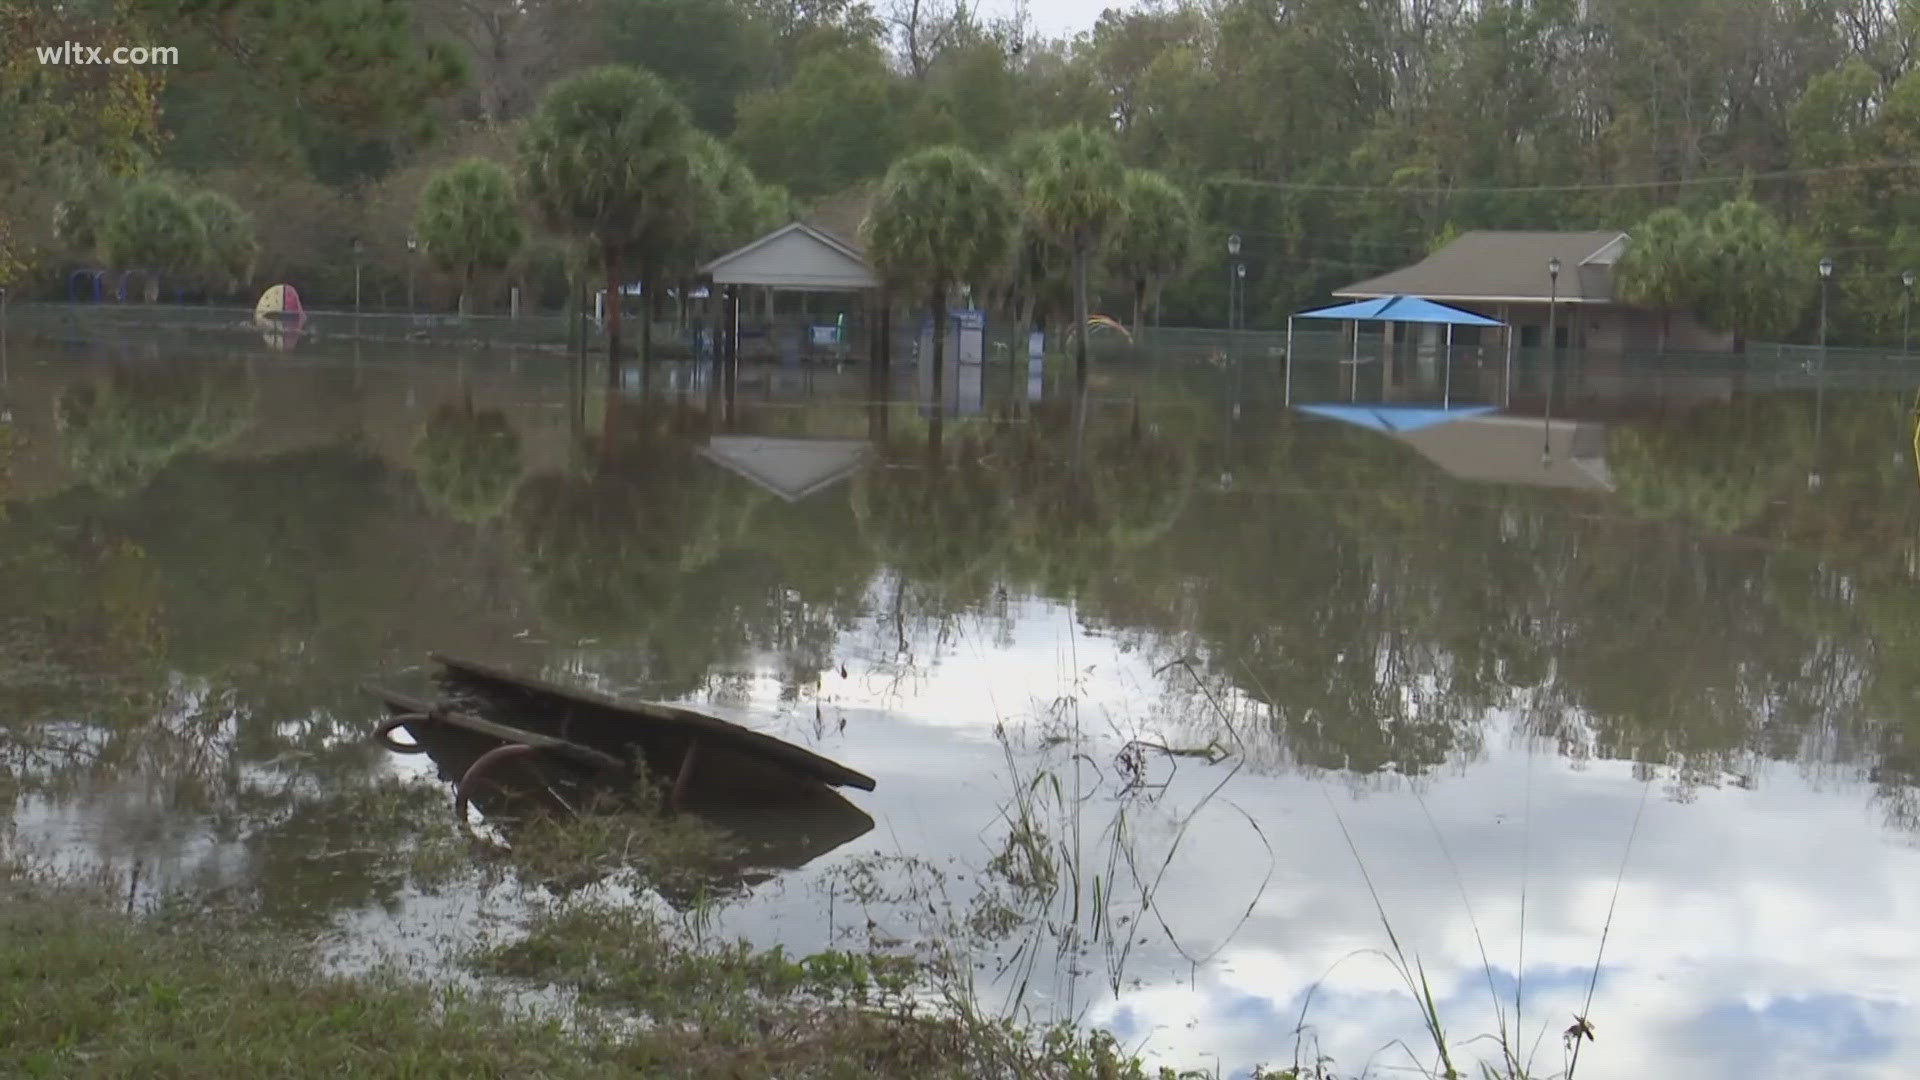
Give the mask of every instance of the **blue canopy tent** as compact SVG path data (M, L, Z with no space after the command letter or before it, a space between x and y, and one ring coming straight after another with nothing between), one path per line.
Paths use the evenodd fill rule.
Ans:
M1294 365L1293 335L1295 319L1341 320L1354 323L1353 346L1353 400L1357 401L1359 350L1358 322L1366 321L1446 325L1446 357L1443 408L1450 408L1453 326L1500 327L1506 325L1497 320L1421 298L1405 296L1391 296L1360 301L1294 314L1288 321L1286 348L1287 359L1285 401L1290 406L1292 377ZM1511 374L1511 355L1509 350L1509 381Z

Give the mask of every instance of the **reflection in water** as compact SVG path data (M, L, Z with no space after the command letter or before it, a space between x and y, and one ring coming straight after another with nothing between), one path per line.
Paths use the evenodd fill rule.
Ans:
M157 368L112 367L104 376L71 383L55 401L55 416L69 462L73 470L105 494L124 497L144 486L157 472L182 452L214 450L239 435L252 420L256 401L251 369L245 366L180 364Z
M403 887L371 858L310 867L301 855L346 816L341 798L393 770L354 686L436 650L483 653L639 697L685 700L844 759L883 781L854 811L879 823L804 870L760 880L723 918L755 939L820 946L867 922L901 936L925 928L924 906L875 887L851 902L841 875L905 855L940 867L954 909L978 917L984 993L1015 997L1017 933L1040 850L1102 885L1101 939L1082 910L1059 982L1027 984L1026 1005L1089 1013L1150 1047L1240 1066L1286 1060L1308 987L1320 1042L1345 1065L1408 1033L1405 996L1348 952L1382 943L1327 802L1338 805L1410 948L1419 949L1460 1032L1490 1030L1484 975L1428 813L1461 870L1501 986L1512 988L1524 871L1529 1017L1575 1012L1643 783L1656 793L1629 863L1580 1075L1780 1075L1843 1061L1848 1074L1899 1074L1920 989L1899 959L1920 946L1905 917L1920 879L1920 728L1920 585L1910 392L1789 391L1637 405L1628 378L1610 375L1604 409L1569 391L1548 428L1547 456L1604 463L1605 483L1538 481L1540 418L1509 448L1500 418L1402 439L1280 409L1249 368L1237 419L1222 420L1220 374L1169 367L1152 380L1115 370L1083 406L986 379L982 412L943 423L869 392L864 375L785 388L743 372L739 393L582 400L565 368L473 362L465 386L444 361L274 366L206 359L102 365L15 348L10 380L18 436L0 539L0 791L20 836L171 889L251 883L315 918L349 912L362 927ZM871 448L858 468L776 477L738 454L780 443ZM1023 846L1007 811L1044 774L1047 785L1045 842ZM1133 742L1234 749L1225 763L1123 750ZM382 837L420 827L402 814Z
M460 402L440 406L426 422L413 449L416 473L423 494L456 520L478 525L496 518L504 511L522 474L521 443L505 414L498 409L476 410L469 397Z

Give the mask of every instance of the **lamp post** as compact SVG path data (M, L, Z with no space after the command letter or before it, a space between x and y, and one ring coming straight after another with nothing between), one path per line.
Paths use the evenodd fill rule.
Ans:
M1547 333L1547 371L1543 384L1545 388L1545 407L1543 411L1543 467L1551 462L1551 448L1550 439L1552 379L1554 364L1557 358L1557 283L1562 267L1561 260L1556 256L1548 260L1548 271L1550 279L1549 318Z
M408 310L410 318L415 314L415 275L417 258L420 242L416 233L410 232L407 238L406 245L408 253Z
M1236 329L1237 295L1236 276L1234 268L1237 264L1230 262L1229 276L1228 315L1228 330ZM1227 240L1227 250L1231 260L1237 260L1242 248L1242 237L1237 233L1232 233Z
M1834 261L1829 257L1823 257L1817 265L1821 284L1821 298L1819 328L1819 355L1823 368L1825 364L1828 338L1828 298L1830 281L1834 268Z
M1904 291L1903 310L1903 327L1902 352L1903 362L1908 358L1910 346L1911 308L1916 277L1916 272L1910 269L1903 272L1901 279Z
M1562 268L1561 259L1554 257L1547 262L1550 281L1549 319L1548 328L1548 355L1550 360L1554 357L1557 346L1557 281Z

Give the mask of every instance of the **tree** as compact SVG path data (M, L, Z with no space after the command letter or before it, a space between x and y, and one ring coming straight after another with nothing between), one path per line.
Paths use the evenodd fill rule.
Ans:
M439 266L455 275L459 285L459 311L466 314L470 287L478 275L499 273L508 266L525 241L525 229L520 217L511 177L504 167L483 158L469 158L434 176L422 194L415 227L429 254Z
M933 320L932 369L936 394L941 393L949 292L958 284L981 284L1002 270L1011 249L1014 217L1011 195L992 172L969 151L943 146L921 151L900 161L887 174L866 223L868 249L888 287L921 291L929 303Z
M1023 331L1044 329L1050 317L1058 317L1073 306L1070 268L1071 254L1038 220L1026 191L1048 149L1048 137L1042 132L1028 132L1015 139L1000 159L999 166L1015 195L1017 218L1013 259L1006 286L1019 310L1018 324Z
M1075 301L1076 378L1084 386L1087 376L1088 272L1119 215L1125 172L1110 137L1079 124L1058 130L1051 138L1024 193L1038 222L1073 253Z
M1128 170L1122 190L1122 209L1116 224L1109 255L1112 268L1128 282L1134 297L1133 330L1137 337L1149 295L1158 290L1165 281L1180 274L1192 260L1197 225L1193 207L1186 194L1160 174L1144 170Z
M426 6L415 0L129 0L126 6L143 11L150 25L167 27L166 39L179 45L184 63L176 72L167 121L185 136L176 162L186 167L202 167L204 151L265 138L264 132L296 153L302 165L323 180L342 184L376 175L390 166L395 149L426 138L440 115L431 105L461 87L469 75L463 52L421 26Z
M739 154L725 144L703 134L696 140L697 216L691 223L694 235L684 245L689 262L702 262L731 251L799 217L794 201L785 188L761 182Z
M54 43L68 40L98 42L141 38L137 20L121 7L100 15L66 5L0 1L0 41L18 45L0 50L0 132L6 132L5 152L0 152L0 287L14 282L33 270L53 240L49 228L55 219L55 201L77 187L106 178L125 178L142 166L161 139L159 101L168 68L127 65L99 66L41 63L30 43Z
M740 99L734 142L758 174L804 195L831 194L854 181L882 176L903 142L894 77L877 49L867 47L842 51L816 53L802 62L793 82L776 90L757 91Z
M103 239L109 261L118 269L147 271L146 299L149 304L158 300L161 278L189 277L203 266L207 241L205 230L186 201L171 187L157 181L142 181L128 190L105 224Z
M200 225L205 238L201 271L202 280L210 292L232 292L251 281L258 250L252 219L233 199L215 191L198 191L187 200L188 210Z
M547 93L522 139L521 160L529 196L554 230L592 243L598 250L607 286L607 330L610 361L618 357L623 270L633 256L647 257L646 242L659 235L659 221L676 210L672 202L683 195L692 165L688 116L658 77L638 68L611 66L591 70L559 83Z
M1708 270L1702 280L1700 313L1709 324L1739 336L1777 337L1795 328L1811 298L1816 283L1805 247L1789 234L1769 211L1747 198L1722 203L1701 220L1702 264Z
M1811 261L1802 244L1789 234L1767 210L1745 197L1724 202L1697 221L1678 209L1667 208L1650 215L1632 234L1632 241L1618 269L1622 298L1662 309L1693 308L1705 323L1743 339L1748 336L1775 337L1790 332L1804 313L1813 288Z
M601 29L594 16L599 5L593 0L412 0L426 23L445 32L463 45L471 77L468 89L473 107L487 125L505 124L526 115L540 89L580 56Z
M607 56L612 62L635 65L660 75L688 107L692 120L703 129L723 138L734 131L736 110L743 96L772 82L779 62L777 39L772 27L745 4L710 0L601 0L598 23Z
M1700 297L1706 268L1702 265L1702 234L1698 223L1681 209L1669 207L1656 211L1630 233L1630 244L1616 269L1617 290L1623 300L1658 309L1662 314L1660 349L1665 350L1671 310L1694 306Z

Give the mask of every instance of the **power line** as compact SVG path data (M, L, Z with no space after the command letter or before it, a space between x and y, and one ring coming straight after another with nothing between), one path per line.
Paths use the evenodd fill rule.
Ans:
M1488 194L1571 193L1602 191L1647 190L1735 184L1751 181L1795 179L1847 173L1874 172L1920 168L1920 161L1897 162L1881 161L1821 167L1651 181L1625 181L1566 184L1425 187L1318 183L1268 180L1230 176L1209 177L1205 182L1213 185L1251 187L1287 191L1348 194L1455 195Z

